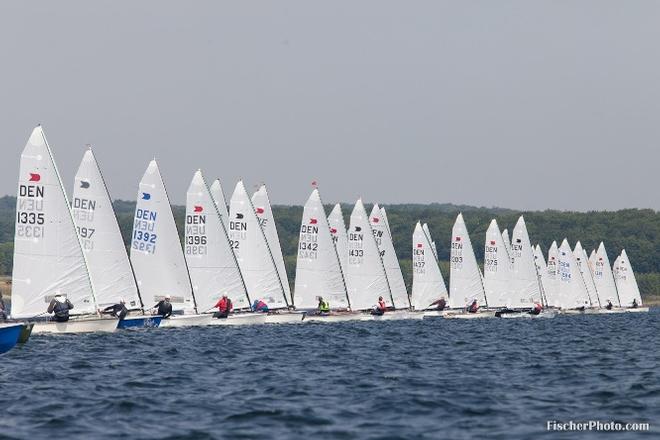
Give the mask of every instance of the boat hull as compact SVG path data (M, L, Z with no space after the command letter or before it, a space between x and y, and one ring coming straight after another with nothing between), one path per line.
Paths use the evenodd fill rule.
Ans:
M288 324L301 323L304 318L305 313L296 312L294 313L271 313L266 315L265 324Z
M637 308L628 308L624 310L629 313L644 313L649 312L649 307L639 307Z
M603 308L601 309L586 309L583 314L617 314L626 313L626 309L616 308L614 308L610 310Z
M161 320L159 327L164 328L175 327L179 327L202 326L210 325L212 320L212 315L208 314L204 314L202 315L175 315L168 317L170 318L162 319Z
M61 322L47 321L34 323L33 334L69 334L101 332L109 333L113 332L117 329L118 319L91 319L83 318L79 319L73 318L66 322Z
M20 324L22 324L22 329L18 339L18 343L25 343L28 341L33 329L34 325L34 323L24 322Z
M557 314L557 312L553 310L548 311L543 311L537 315L530 314L529 312L520 312L506 313L499 315L495 316L504 319L541 319L554 318Z
M404 310L399 310L397 311L389 311L381 315L369 315L373 320L378 321L383 320L387 321L392 320L420 320L424 318L424 313Z
M141 315L139 316L126 316L123 320L119 321L117 328L120 329L151 328L157 328L160 324L163 316L155 315L157 316Z
M476 319L495 318L495 311L483 311L485 312L470 313L466 312L454 313L448 313L443 317L446 319Z
M303 322L307 323L311 322L328 323L338 322L357 321L361 321L370 318L369 315L365 315L361 313L356 312L354 313L334 313L328 314L306 314L304 318Z
M423 312L423 316L426 320L427 319L441 318L451 312L448 310L428 310Z
M234 314L230 315L226 318L211 318L209 325L220 326L230 326L253 325L258 325L266 323L267 314L261 313L244 313L242 314Z
M0 353L4 353L12 349L17 343L23 327L23 323L14 323L10 324L0 324Z

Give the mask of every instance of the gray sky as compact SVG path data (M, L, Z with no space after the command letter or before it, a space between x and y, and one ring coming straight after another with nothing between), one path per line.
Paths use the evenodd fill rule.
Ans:
M134 199L141 175L152 157L157 156L173 202L182 204L193 172L201 166L207 178L220 177L228 194L241 176L249 187L266 181L273 203L304 204L313 179L319 182L324 202L353 201L360 195L368 202L448 202L527 209L616 209L626 207L660 208L660 1L313 1L209 2L121 1L18 1L0 2L0 194L15 194L20 153L34 124L42 123L69 191L86 143L92 144L114 198Z

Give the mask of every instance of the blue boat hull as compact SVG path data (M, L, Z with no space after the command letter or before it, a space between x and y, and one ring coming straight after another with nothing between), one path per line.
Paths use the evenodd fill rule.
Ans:
M13 348L16 344L23 328L22 324L18 323L18 324L0 327L0 353L4 353L8 351Z
M161 316L131 316L133 317L128 317L118 323L118 329L141 328L155 328L159 326L162 318Z

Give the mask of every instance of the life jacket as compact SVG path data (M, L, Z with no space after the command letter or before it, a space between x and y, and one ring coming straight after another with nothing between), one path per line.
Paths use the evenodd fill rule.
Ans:
M474 303L469 306L469 311L472 312L477 312L479 307L477 303Z
M378 303L378 308L384 312L385 311L387 307L385 302L382 300L381 299Z
M324 312L328 312L330 308L329 303L324 300L322 300L319 305L319 311Z
M535 303L534 310L540 312L542 310L542 306L541 305L537 303L536 305Z
M67 301L61 302L55 299L56 303L53 309L54 315L61 318L65 318L69 316L69 305L65 302Z
M220 312L225 312L229 310L229 302L227 298L221 298L218 304L218 308Z

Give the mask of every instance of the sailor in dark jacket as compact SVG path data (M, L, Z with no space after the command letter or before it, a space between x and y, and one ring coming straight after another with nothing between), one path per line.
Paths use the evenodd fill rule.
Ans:
M170 301L171 299L170 295L166 295L164 299L158 302L154 307L157 315L161 315L165 319L170 317L172 313L172 305Z
M64 295L58 294L51 301L47 309L47 313L54 313L54 315L51 319L57 322L67 322L69 319L69 311L75 307L73 305Z
M109 314L117 318L121 321L125 318L128 313L128 309L125 305L125 299L121 298L118 304L111 305L100 311L100 313L105 314Z

